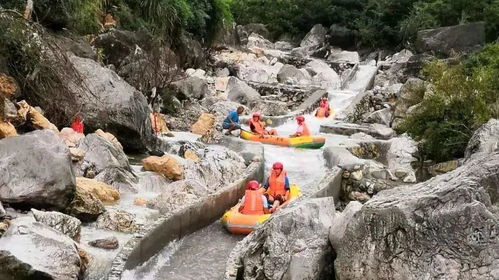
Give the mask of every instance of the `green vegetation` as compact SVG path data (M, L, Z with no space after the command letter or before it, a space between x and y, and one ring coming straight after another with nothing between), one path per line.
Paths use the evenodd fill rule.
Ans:
M463 156L465 148L473 132L481 125L490 119L499 117L499 63L499 44L493 44L488 46L482 51L470 57L463 63L456 65L450 65L440 61L429 63L422 72L433 86L432 90L425 93L425 97L419 108L409 115L401 126L399 132L406 132L415 139L421 141L421 150L426 157L438 161L444 161Z
M375 47L386 46L391 46L410 43L415 39L416 32L420 29L444 26L476 21L487 21L487 33L489 41L496 40L499 30L499 0L478 0L474 1L462 0L307 0L234 0L232 9L239 23L245 24L254 22L267 24L273 35L277 37L285 33L302 36L315 24L319 23L328 27L334 23L342 25L353 30L362 44Z

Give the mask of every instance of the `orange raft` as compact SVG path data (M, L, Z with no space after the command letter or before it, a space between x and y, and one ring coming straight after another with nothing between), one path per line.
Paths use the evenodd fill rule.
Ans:
M320 136L312 136L290 137L284 137L268 135L257 135L247 131L241 131L240 138L251 141L260 142L266 144L276 145L290 147L310 149L320 149L325 143L325 138Z
M239 210L241 203L238 203L224 214L221 219L222 223L226 229L230 232L234 234L240 234L245 235L250 233L257 227L261 224L265 222L269 217L270 219L271 214L255 215L248 215L240 213ZM290 188L290 198L281 206L279 208L285 207L286 205L300 197L302 195L299 187L291 183Z
M315 116L318 118L326 118L326 109L320 107L320 108L317 109ZM329 114L328 118L333 116L334 115L334 111L332 108L329 110Z

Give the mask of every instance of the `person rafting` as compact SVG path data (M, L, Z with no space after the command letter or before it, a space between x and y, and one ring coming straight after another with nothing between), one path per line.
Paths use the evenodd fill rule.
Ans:
M261 215L269 213L269 206L267 198L260 192L257 190L260 188L260 184L256 181L249 181L245 193L241 201L241 205L239 209L239 212L246 215Z
M292 135L290 135L290 137L294 137L309 136L311 135L310 131L306 123L305 122L305 117L300 115L296 117L297 123L298 125L296 133Z
M83 121L80 117L79 115L76 115L73 120L71 124L71 127L75 132L80 133L84 133L84 126Z
M288 200L289 196L290 188L289 180L287 176L287 172L283 169L283 164L279 162L275 162L272 167L271 173L267 181L264 185L265 191L264 195L272 206L269 212L272 213L281 205Z
M275 135L277 134L275 130L274 129L270 130L265 129L265 125L264 124L261 120L261 114L257 112L253 113L252 118L249 120L248 125L249 125L251 130L254 134L265 135Z
M223 129L227 129L227 131L224 135L230 135L232 131L241 129L241 127L239 123L239 116L244 112L244 108L241 106L234 110L230 111L228 115L224 120L222 126Z
M318 117L325 117L325 118L329 117L331 109L329 105L328 99L326 97L322 97L321 101L320 102L319 108L318 108L315 116Z

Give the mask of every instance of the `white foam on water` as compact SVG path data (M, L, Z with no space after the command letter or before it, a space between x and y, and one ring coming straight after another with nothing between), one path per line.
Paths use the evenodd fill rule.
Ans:
M143 264L139 266L132 270L125 270L122 275L121 280L154 280L159 279L157 275L162 267L169 265L171 258L177 251L182 244L182 240L176 240L169 243L166 247L153 257Z

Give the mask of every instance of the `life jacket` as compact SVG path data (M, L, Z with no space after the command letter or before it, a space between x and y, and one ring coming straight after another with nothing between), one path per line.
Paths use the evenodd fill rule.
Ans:
M285 184L287 173L285 170L282 170L279 176L275 176L273 172L272 172L270 177L269 180L269 187L267 191L267 193L274 197L278 195L282 195L283 197L286 193Z
M265 133L265 129L263 125L260 121L255 121L252 119L248 121L251 127L252 124L254 128L255 129L251 131L255 133L261 134Z
M311 134L308 128L308 127L304 121L302 124L298 126L297 133L300 133L300 136L310 136Z
M76 132L79 133L83 133L84 131L84 126L82 121L75 121L71 124L71 128Z
M264 213L264 205L262 199L262 194L256 190L246 190L245 193L244 203L242 208L240 212L243 214L250 215L263 215Z
M326 114L328 110L326 109L328 108L319 107L316 113L316 117L322 117L320 118L326 117Z

